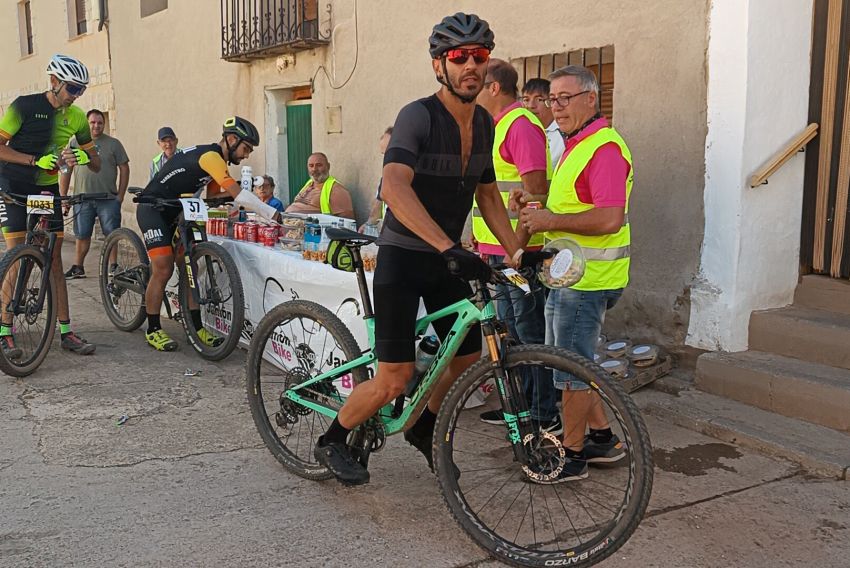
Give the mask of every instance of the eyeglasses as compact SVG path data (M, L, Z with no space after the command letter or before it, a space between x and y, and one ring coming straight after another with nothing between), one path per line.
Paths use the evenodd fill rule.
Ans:
M67 93L72 96L77 97L81 96L85 91L87 87L84 85L79 85L74 83L68 82L64 82L65 88Z
M555 97L550 97L544 101L545 106L548 108L554 107L557 102L557 105L561 107L565 107L569 105L572 99L581 95L590 92L587 90L571 95L562 95Z
M64 82L65 87L66 91L70 96L77 97L81 96L85 91L87 87L84 85L79 85L74 83L68 82Z
M446 59L453 64L465 64L471 55L476 64L481 64L489 60L490 54L490 50L484 47L477 48L460 48L448 50L445 54Z

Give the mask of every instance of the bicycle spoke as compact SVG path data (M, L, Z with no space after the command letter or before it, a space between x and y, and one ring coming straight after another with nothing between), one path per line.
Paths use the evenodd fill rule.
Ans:
M451 425L435 434L441 438L445 435L446 443L436 448L444 458L452 461L462 474L457 480L439 476L443 493L455 514L470 519L464 526L477 541L491 550L501 542L514 550L507 559L519 559L523 550L529 551L528 563L538 563L544 557L556 563L564 559L563 550L573 548L573 555L591 551L603 557L622 543L622 533L615 542L605 539L631 520L623 511L640 494L642 515L648 500L646 485L635 492L636 477L632 475L636 450L630 443L624 459L630 466L588 470L562 456L564 439L540 432L525 440L526 455L521 466L507 437L500 430L490 430L477 424L478 417L464 411L467 400L493 373L482 363L479 370L464 382L454 386L445 404L451 413ZM593 375L595 381L609 390L600 394L595 413L603 409L613 432L622 440L649 443L644 434L628 430L623 419L625 409L613 402L612 397L625 396L614 391L604 377ZM524 346L516 348L531 353L519 364L510 366L509 374L517 378L517 368L532 376L551 376L553 369L546 367L546 348ZM521 407L531 401L515 400L514 404ZM503 410L500 405L484 407L490 410ZM438 425L442 425L446 418L438 417ZM524 389L517 396L526 396Z

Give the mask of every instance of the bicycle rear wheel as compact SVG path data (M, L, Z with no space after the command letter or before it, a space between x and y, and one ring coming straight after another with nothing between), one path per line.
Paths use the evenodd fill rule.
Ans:
M47 288L44 292L43 304L39 309L38 300L42 287L44 274L48 266L41 250L31 245L22 244L17 246L3 256L0 263L0 318L3 324L12 328L15 345L22 352L20 356L13 359L7 358L6 353L0 350L0 370L11 376L22 377L29 375L39 367L49 351L56 325L55 282L49 277Z
M291 387L361 356L361 351L351 332L340 319L323 306L309 301L298 300L284 303L271 310L261 321L253 336L248 352L246 385L249 404L254 421L264 443L279 462L295 474L310 480L330 479L333 475L315 460L313 450L318 438L331 423L329 418L284 397L284 392ZM366 367L358 367L350 374L334 381L321 381L298 391L300 395L327 405L340 407L349 390L369 377Z
M192 258L197 268L195 276L195 285L198 291L203 335L200 329L196 329L190 313L190 291L186 268L182 267L180 274L179 297L183 325L190 343L197 352L205 359L215 361L222 360L231 354L237 345L244 325L245 307L242 283L235 262L227 251L218 243L202 242L195 245L192 251Z
M525 345L510 349L506 359L508 374L518 377L522 369L535 367L567 372L590 386L608 417L611 429L624 445L625 455L615 466L591 470L586 478L557 483L559 467L565 464L560 437L538 433L528 435L525 444L533 458L527 469L517 463L505 428L480 422L477 412L462 412L465 402L484 382L493 377L488 360L483 360L468 369L450 389L438 415L434 437L435 468L445 502L456 520L477 544L502 561L517 566L590 566L613 554L632 534L643 517L651 494L653 474L650 440L641 416L631 398L597 365L569 351L551 346ZM453 473L455 465L461 474L458 479Z
M141 238L132 230L125 228L119 228L110 233L105 242L100 257L99 286L103 305L110 321L121 331L134 331L145 321L145 298L144 293L150 273L149 259Z

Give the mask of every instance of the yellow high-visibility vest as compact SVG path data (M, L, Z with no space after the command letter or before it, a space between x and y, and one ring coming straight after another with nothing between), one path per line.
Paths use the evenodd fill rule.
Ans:
M496 180L506 211L511 190L515 188L522 188L522 179L516 166L504 160L501 155L500 149L506 138L510 127L519 117L525 117L540 129L546 144L546 153L545 157L547 180L552 179L552 169L549 157L548 139L543 126L535 115L528 110L520 107L510 111L503 116L495 126L495 132L494 143L492 151ZM500 245L498 240L489 228L483 218L475 200L473 204L472 223L473 234L478 242L487 244ZM541 246L544 242L543 235L539 234L531 237L528 246ZM517 222L517 213L507 210L512 226L515 231Z
M581 202L578 197L575 184L581 172L585 169L597 150L607 143L616 143L631 168L626 183L626 196L625 219L619 231L613 234L589 236L559 231L547 231L545 235L546 241L568 236L582 246L587 262L583 278L571 288L586 291L619 289L625 287L629 280L630 254L630 227L628 217L629 199L633 184L632 160L630 151L621 136L612 127L605 127L581 141L568 153L556 170L552 182L546 207L555 214L576 214L593 209L594 205Z
M332 188L336 180L330 175L323 184L320 197L320 207L321 213L331 215L332 213L330 204L330 200ZM308 180L298 193L300 193L307 189L313 182L312 178Z

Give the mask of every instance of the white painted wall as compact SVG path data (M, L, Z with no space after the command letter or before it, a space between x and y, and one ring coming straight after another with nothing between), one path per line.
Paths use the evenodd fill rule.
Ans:
M691 312L687 344L705 349L736 351L747 349L749 316L752 311L791 304L799 272L799 251L804 165L803 155L795 156L769 180L769 185L749 189L748 177L807 125L812 19L812 0L712 0L709 27L705 196L705 230L699 275L691 291Z

